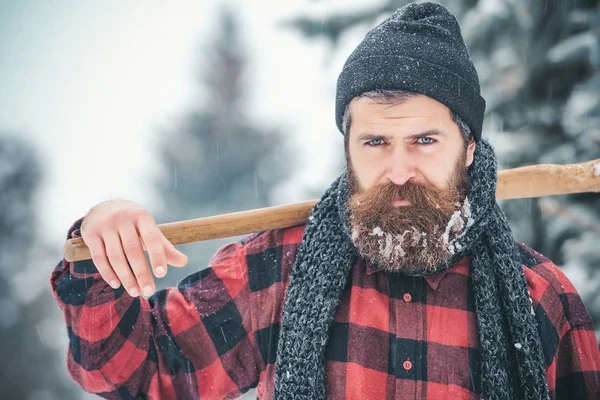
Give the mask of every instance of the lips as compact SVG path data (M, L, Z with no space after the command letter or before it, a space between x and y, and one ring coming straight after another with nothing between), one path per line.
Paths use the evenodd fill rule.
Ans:
M408 200L404 199L395 199L392 201L392 205L395 207L410 206L411 204Z

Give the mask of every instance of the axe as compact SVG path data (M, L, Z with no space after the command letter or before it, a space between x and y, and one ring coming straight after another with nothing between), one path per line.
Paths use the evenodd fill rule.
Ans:
M309 200L304 202L188 220L157 225L168 240L175 245L235 236L275 229L280 229L302 224L306 222L311 210L318 200ZM500 171L498 175L496 198L500 200L538 197L589 192L600 192L600 159L583 163L563 165L549 164L534 165ZM89 249L81 238L68 239L64 246L64 258L69 262L91 259Z

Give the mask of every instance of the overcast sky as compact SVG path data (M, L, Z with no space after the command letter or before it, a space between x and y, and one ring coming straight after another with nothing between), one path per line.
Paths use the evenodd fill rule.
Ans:
M98 202L116 197L134 200L153 210L157 207L149 180L157 171L159 165L154 158L153 141L161 126L168 126L181 115L200 93L196 82L198 49L209 40L213 30L215 1L168 2L160 1L65 1L21 0L0 2L0 131L26 135L33 140L44 159L45 180L39 201L41 228L55 244L61 243L70 224ZM292 146L300 152L313 158L311 162L304 158L291 181L276 193L274 200L277 204L305 200L302 187L315 184L315 180L332 177L335 161L331 150L343 142L334 125L333 97L337 72L359 37L342 44L339 57L330 58L331 49L325 42L306 42L298 33L276 29L275 24L287 16L309 10L314 14L328 12L315 2L287 0L283 2L269 2L269 7L252 6L256 2L238 2L245 31L244 37L250 54L251 110L256 118L288 127Z

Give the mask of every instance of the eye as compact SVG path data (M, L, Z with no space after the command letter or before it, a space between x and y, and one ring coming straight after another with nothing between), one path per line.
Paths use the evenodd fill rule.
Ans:
M420 137L417 139L417 143L424 145L430 145L436 142L436 140L430 137Z
M377 146L383 145L386 142L382 139L373 139L367 142L366 141L366 145L374 147Z

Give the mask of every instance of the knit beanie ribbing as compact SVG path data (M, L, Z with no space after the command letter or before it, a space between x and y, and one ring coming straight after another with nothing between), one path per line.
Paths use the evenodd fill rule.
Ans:
M342 121L346 105L355 97L365 92L378 89L385 90L404 90L425 95L446 105L463 119L471 129L476 139L480 140L485 109L485 101L480 94L479 78L462 37L460 28L456 19L445 7L436 3L427 2L410 4L397 10L388 18L370 31L347 60L337 81L336 106L336 121L338 128L342 132Z

